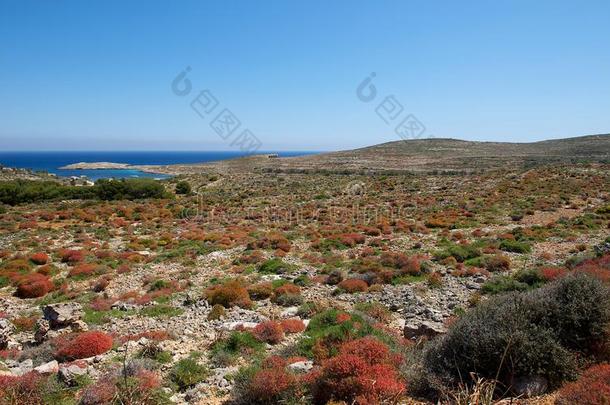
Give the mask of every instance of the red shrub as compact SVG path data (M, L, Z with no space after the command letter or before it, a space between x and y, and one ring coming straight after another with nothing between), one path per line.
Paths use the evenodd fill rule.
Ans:
M306 327L302 320L298 319L286 319L281 321L281 325L285 333L290 334L294 333L298 333L304 331Z
M265 404L278 403L282 396L296 387L297 380L295 376L287 372L285 368L269 368L263 369L256 373L249 383L245 395L250 403L258 403Z
M320 374L312 379L312 389L315 404L324 404L331 400L339 400L357 404L376 404L397 399L405 390L405 385L401 380L395 365L397 361L384 344L373 338L368 337L346 343L342 346L338 355L326 361L323 365Z
M347 279L342 281L338 285L338 287L346 292L350 293L361 292L366 292L368 289L368 284L364 280L358 279Z
M300 289L297 285L289 283L276 288L274 292L275 292L276 296L278 296L286 294L300 294Z
M567 273L567 269L560 267L545 267L539 270L542 278L547 281L553 281L558 279L566 275Z
M272 344L276 344L280 342L284 339L284 331L280 322L270 321L260 323L254 328L252 332L255 337L259 340L266 343Z
M379 364L394 364L398 362L398 359L393 355L385 344L374 338L369 336L347 342L342 345L340 349L340 353L354 355L365 361L368 365Z
M41 253L36 253L31 256L30 259L34 264L39 265L44 265L48 263L49 259L48 255L44 253L40 252Z
M69 340L62 340L58 348L56 357L63 361L69 360L67 361L91 357L102 354L110 350L113 344L113 340L111 336L99 331L90 331L88 332L84 332Z
M85 405L111 404L117 393L116 381L114 377L108 376L102 376L98 381L86 387L81 394L80 404Z
M117 272L118 274L122 274L130 272L131 270L130 266L126 264L122 264L117 268Z
M288 364L286 360L281 357L276 355L273 355L263 360L261 367L264 369L272 369L285 368Z
M81 264L71 269L67 277L86 277L99 274L102 274L106 272L106 269L102 266L95 264Z
M606 364L602 364L591 367L583 373L579 380L566 385L560 390L555 404L562 405L582 404L593 405L606 405L610 403L610 365Z
M137 334L127 335L120 338L120 342L124 343L128 341L138 341L143 337L147 339L159 342L170 339L170 335L167 331L163 330L156 330L143 332Z
M53 282L46 276L38 273L32 273L21 278L17 286L16 296L22 298L36 298L41 297L53 290L54 286Z
M117 300L118 299L108 298L96 297L96 298L92 300L89 304L90 308L96 311L106 311L110 310L112 306Z
M236 305L243 308L249 308L252 304L247 290L239 280L232 280L220 285L211 287L206 290L206 297L209 303L213 305L218 304L228 308Z
M59 255L61 259L62 262L67 263L76 263L81 261L84 260L85 255L83 251L81 250L73 250L63 249L59 251Z
M11 376L0 376L0 403L15 405L42 405L46 403L43 396L45 385L45 378L36 372L30 372L19 377Z

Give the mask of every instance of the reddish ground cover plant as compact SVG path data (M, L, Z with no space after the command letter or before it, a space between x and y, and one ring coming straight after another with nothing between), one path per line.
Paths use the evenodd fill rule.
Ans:
M240 280L235 279L228 281L223 284L214 286L207 289L205 293L207 301L213 305L218 304L228 308L234 306L238 306L244 308L250 308L252 304L248 291Z
M610 283L610 253L603 256L593 259L586 260L578 264L574 269L575 271L587 274L605 283Z
M84 260L85 256L84 252L81 250L62 249L58 253L59 256L62 262L67 263L71 263L71 264L80 262Z
M340 289L348 293L365 292L368 290L368 284L364 280L358 279L347 279L342 281L337 285Z
M264 360L261 368L250 380L246 386L243 394L243 398L247 403L258 404L267 404L278 403L281 399L291 397L297 397L296 392L299 387L299 382L296 376L286 370L286 361L276 356L272 356Z
M62 361L69 361L96 356L104 353L110 350L113 344L113 340L111 336L99 331L82 332L71 339L63 339L59 342L59 346L57 349L56 357Z
M95 264L88 263L86 264L82 264L78 265L69 271L68 277L87 277L95 275L103 274L107 272L107 269L103 266Z
M288 334L299 333L305 330L306 328L305 324L304 323L301 319L285 319L281 321L281 325L284 332Z
M144 337L144 338L158 342L164 341L165 340L169 340L171 337L167 331L163 330L151 330L153 331L148 331L135 334L127 335L121 337L120 340L122 344L128 341L137 341Z
M605 364L596 365L586 370L582 375L579 380L565 385L559 392L556 402L557 405L570 405L575 404L598 405L606 405L610 403L610 365Z
M33 254L30 258L30 259L34 264L39 265L43 265L47 264L49 260L49 256L44 253L41 252Z
M313 377L311 390L316 404L325 404L332 400L343 401L356 404L375 404L397 400L407 388L400 377L397 368L399 358L392 354L386 345L372 337L365 337L345 343L341 347L338 355L325 361L319 373Z
M17 284L17 289L15 295L20 298L36 298L45 296L48 293L53 290L54 286L53 282L45 275L37 273L34 273L21 277Z
M280 233L276 232L272 232L268 234L263 236L257 240L248 244L247 247L250 251L258 248L263 249L275 249L280 250L285 252L289 252L291 248L291 244L289 240L285 236Z
M566 275L568 271L564 268L560 267L544 267L540 269L540 274L543 279L548 282L550 282L558 279Z
M36 372L30 372L18 377L14 376L0 376L0 403L14 405L42 405L46 403L43 396L44 392L45 378Z
M284 339L284 330L280 322L272 321L268 321L260 323L254 328L252 332L255 337L259 340L266 343L272 344L276 344L280 342Z

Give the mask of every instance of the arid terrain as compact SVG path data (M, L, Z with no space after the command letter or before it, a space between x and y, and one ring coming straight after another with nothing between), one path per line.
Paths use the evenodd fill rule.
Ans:
M26 394L33 404L339 404L490 403L557 404L586 403L585 395L609 398L608 367L599 364L610 359L607 330L610 314L607 286L610 282L610 135L526 144L481 143L439 139L389 143L362 149L295 158L252 157L215 163L144 168L177 176L163 181L164 195L117 193L68 194L69 190L37 196L30 194L0 206L0 403L17 404ZM12 181L5 171L2 186Z

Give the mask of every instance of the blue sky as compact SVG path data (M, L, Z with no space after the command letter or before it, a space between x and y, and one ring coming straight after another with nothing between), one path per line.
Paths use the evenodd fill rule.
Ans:
M0 144L2 150L139 150L231 150L231 139L222 139L209 125L213 117L200 118L188 105L200 90L208 89L219 101L218 109L229 108L242 123L238 131L247 128L261 140L264 150L338 150L397 140L393 125L386 124L374 111L379 102L391 94L404 106L404 114L413 114L426 126L426 136L518 142L610 132L610 2L542 1L290 1L0 1ZM193 91L182 98L172 93L171 81L188 65ZM356 97L356 87L372 72L377 73L373 82L379 96L367 104Z

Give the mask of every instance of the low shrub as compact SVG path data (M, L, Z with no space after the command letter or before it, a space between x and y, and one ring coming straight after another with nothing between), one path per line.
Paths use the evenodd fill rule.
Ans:
M20 298L37 298L42 297L54 289L54 284L47 276L37 273L33 273L22 277L17 284L17 289L15 295Z
M387 346L376 339L370 337L366 337L342 344L338 355L324 362L320 371L313 379L311 390L315 404L326 404L330 401L342 401L360 405L397 401L404 392L406 387L399 374L395 357L391 355Z
M338 288L342 291L349 293L364 292L368 291L368 284L364 280L358 279L347 279L342 281L338 284Z
M39 265L43 265L47 264L49 260L49 256L44 253L41 252L33 254L30 258L30 259L34 264Z
M504 251L508 252L519 253L523 254L524 253L531 253L531 247L528 243L509 239L505 239L500 242L499 248Z
M83 261L85 257L85 253L81 250L63 249L61 250L60 250L58 254L60 258L63 263L69 263L71 264Z
M256 300L263 300L271 297L274 292L272 284L268 282L253 284L247 287L247 290L251 299Z
M255 337L262 342L272 344L276 344L280 342L284 339L284 331L282 327L281 323L274 321L267 321L258 324L253 330L252 332Z
M449 384L458 384L460 377L472 372L483 378L498 379L508 387L513 377L540 375L548 379L553 387L573 376L579 358L593 354L594 349L607 339L606 327L610 319L610 303L607 298L609 290L597 280L583 275L572 275L529 292L511 293L493 297L467 312L451 325L448 333L429 347L425 355L427 367L435 374Z
M176 184L175 190L176 194L187 195L191 194L192 190L191 185L186 181L181 181Z
M253 336L252 332L242 331L234 331L227 339L219 340L213 344L210 353L212 362L218 365L225 366L232 364L241 356L248 356L260 352L263 348L263 344Z
M284 274L292 272L295 268L291 265L286 263L279 258L275 258L266 261L262 263L258 266L257 271L263 274Z
M287 371L285 367L280 367L264 368L255 372L240 395L243 403L254 404L272 404L281 403L282 400L288 400L295 397L294 392L297 388L298 379L294 375Z
M577 381L567 384L559 390L555 403L558 405L571 405L575 404L598 405L606 405L610 403L610 365L606 364L600 364L592 367L586 370Z
M113 340L111 336L99 331L87 331L79 334L70 339L62 339L56 353L56 357L61 361L69 361L91 357L105 353L111 349L113 344Z
M299 319L286 319L281 321L281 326L283 330L286 334L290 334L299 333L305 330L306 327L303 321Z
M216 320L220 319L225 316L226 312L225 307L219 304L215 304L210 311L207 317L208 320Z
M68 272L68 277L75 278L84 278L103 274L107 272L107 269L103 266L95 264L91 264L87 263L88 264L82 264L78 265L71 269L69 273Z
M223 284L211 287L206 290L205 295L208 302L213 305L218 304L228 308L235 306L238 306L244 308L250 308L252 304L248 291L240 280L235 279L226 282Z
M20 376L12 376L0 375L0 402L4 404L17 405L43 405L47 403L44 398L46 379L40 374L36 372L30 372Z
M197 384L205 379L209 373L208 369L204 366L199 364L194 358L185 358L176 363L171 370L169 376L172 382L176 384L180 390L184 390Z

